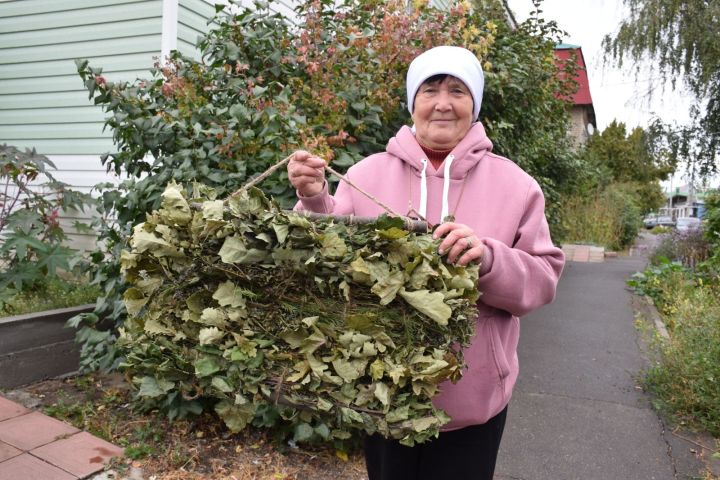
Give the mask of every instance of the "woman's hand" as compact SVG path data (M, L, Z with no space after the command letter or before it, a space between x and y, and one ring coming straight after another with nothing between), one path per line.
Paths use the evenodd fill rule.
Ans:
M289 161L287 169L290 182L294 186L301 196L310 197L317 195L323 190L325 178L324 168L326 163L323 159L306 151L298 150L293 154L293 158Z
M433 236L436 239L445 237L439 247L439 252L442 256L447 253L447 261L458 265L465 266L472 262L480 264L483 258L485 247L471 228L464 224L458 223L448 222L442 224L434 231Z

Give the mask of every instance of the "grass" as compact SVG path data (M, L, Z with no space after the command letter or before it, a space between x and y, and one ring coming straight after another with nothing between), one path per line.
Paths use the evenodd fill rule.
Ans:
M81 283L66 281L59 278L52 278L44 281L41 285L34 289L26 291L16 292L9 290L0 293L0 317L17 315L93 303L102 292L98 286Z
M670 334L670 340L657 339L657 359L645 374L644 387L656 395L655 406L678 422L683 422L691 427L705 430L716 437L720 437L720 289L716 286L698 285L691 288L677 284L671 292L665 292L661 313L668 326Z
M341 458L330 445L306 445L291 448L286 441L274 437L267 429L250 427L237 434L231 434L216 415L204 414L198 417L171 422L158 411L140 412L132 408L132 390L121 375L92 374L72 378L48 380L27 386L23 390L39 400L45 413L87 431L124 449L124 458L114 460L110 466L121 475L130 472L131 468L140 468L145 478L156 478L160 480L216 480L234 478L238 480L263 479L285 480L310 478L318 480L333 480L337 479L358 480L366 478L362 453L353 450L348 457Z
M672 228L665 226L657 225L650 230L650 233L657 235L670 233L674 230Z

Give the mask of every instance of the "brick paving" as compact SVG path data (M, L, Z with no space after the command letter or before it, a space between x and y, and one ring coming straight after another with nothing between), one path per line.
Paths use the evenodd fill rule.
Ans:
M595 246L574 244L563 244L562 249L565 254L566 261L599 263L604 261L605 256L616 256L616 252L606 252L604 248Z
M123 450L115 445L81 431L70 425L35 411L30 410L0 396L0 480L72 480L83 479L103 469L112 457L122 456Z

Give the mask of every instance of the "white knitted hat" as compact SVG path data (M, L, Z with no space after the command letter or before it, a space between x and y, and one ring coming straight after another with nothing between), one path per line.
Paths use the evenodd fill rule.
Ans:
M414 99L419 88L423 82L434 75L443 74L448 74L460 79L469 89L473 99L473 120L477 119L481 107L484 85L484 76L480 62L474 54L465 48L452 46L440 46L428 50L416 57L411 63L408 70L406 82L408 110L413 114Z

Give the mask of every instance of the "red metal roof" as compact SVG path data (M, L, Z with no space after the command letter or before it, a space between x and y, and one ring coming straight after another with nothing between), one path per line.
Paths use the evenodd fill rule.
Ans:
M568 60L574 55L577 65L577 71L575 79L578 84L578 90L572 96L573 105L593 105L589 84L586 66L581 47L573 45L560 44L555 49L555 55L560 60Z

